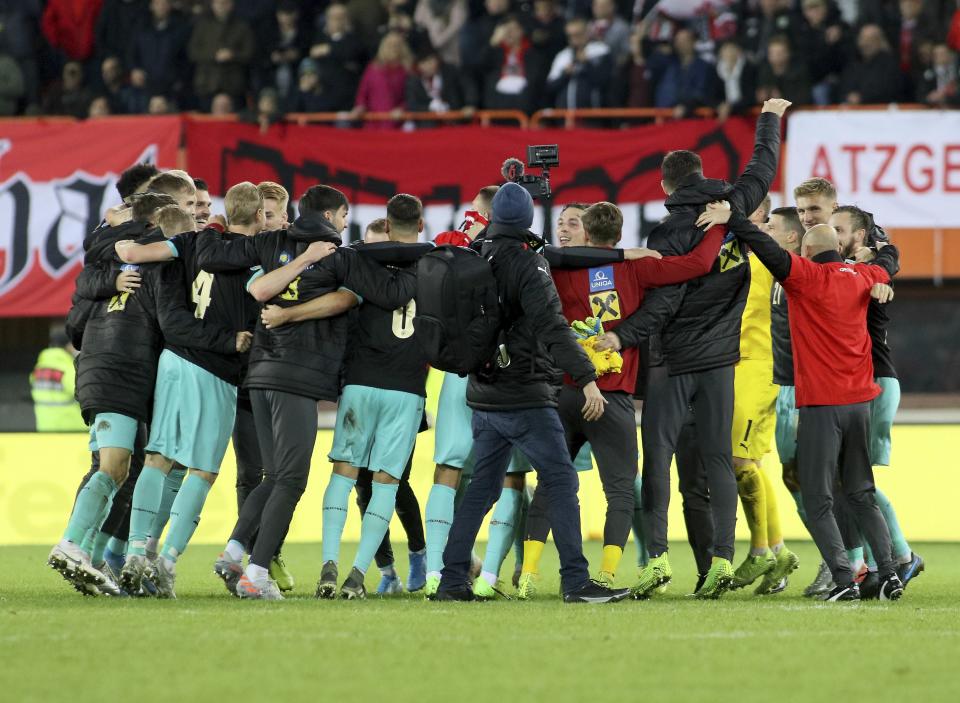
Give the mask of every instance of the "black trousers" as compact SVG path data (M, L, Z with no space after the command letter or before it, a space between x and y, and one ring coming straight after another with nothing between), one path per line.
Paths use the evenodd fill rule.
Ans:
M426 548L420 504L410 485L409 480L412 467L413 451L399 483L396 501L396 513L406 533L409 552L419 552ZM356 485L357 497L357 504L364 515L372 495L372 472L366 469L361 469ZM375 555L376 565L381 568L395 564L395 559L388 529Z
M738 496L732 461L731 431L733 415L734 367L728 366L701 372L668 376L666 367L651 368L642 420L643 472L641 503L647 548L651 557L656 557L667 551L667 516L670 498L670 466L679 444L679 438L692 406L697 418L698 453L703 464L709 491L714 530L713 554L721 558L733 560Z
M247 401L238 401L234 428L232 438L237 467L236 486L238 513L249 494L261 483L264 473L264 464L261 455L252 408L252 404Z
M693 552L699 575L705 575L712 564L714 537L714 528L707 475L698 450L695 414L691 411L679 435L675 456L678 472L678 488L682 498L684 519L689 543Z
M881 578L895 572L896 563L893 557L889 532L875 498L875 485L870 456L870 404L865 402L851 405L800 407L799 414L797 458L798 476L809 529L837 584L849 584L854 577L834 511L834 492L837 481L856 524L873 551Z
M250 559L251 563L266 569L284 540L297 505L307 485L317 428L317 407L316 400L280 391L252 389L250 394L257 435L264 464L264 479L249 495L242 506L231 539L248 545L256 532Z

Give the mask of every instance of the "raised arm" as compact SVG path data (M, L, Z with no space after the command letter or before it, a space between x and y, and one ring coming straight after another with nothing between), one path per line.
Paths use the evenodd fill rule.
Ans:
M342 289L321 296L300 304L288 307L282 307L278 305L268 305L261 312L261 320L267 329L274 329L287 324L300 322L312 319L323 319L337 316L346 312L359 304L360 300L354 293L346 289Z
M741 241L749 246L752 251L777 280L784 281L790 274L793 262L793 257L768 235L760 230L744 216L741 212L715 208L711 204L697 221L698 226L713 226L727 222L731 233L735 234Z
M711 228L694 249L689 254L659 258L646 257L628 262L627 267L640 287L648 288L681 283L708 274L712 268L726 233L726 227L718 225Z
M772 99L765 102L756 126L755 144L752 156L744 171L734 184L732 192L727 197L733 209L748 216L759 206L768 192L776 175L780 148L780 124L782 116L791 103L780 99Z

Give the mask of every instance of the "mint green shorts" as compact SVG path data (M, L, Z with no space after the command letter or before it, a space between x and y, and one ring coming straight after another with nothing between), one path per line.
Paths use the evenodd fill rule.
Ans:
M796 407L795 386L780 386L776 402L776 414L775 441L781 464L791 463L796 457L797 445L797 433L799 413Z
M139 424L137 420L128 416L116 413L98 413L95 417L91 427L90 444L90 451L97 451L106 448L123 448L133 453Z
M473 458L472 411L466 404L466 394L469 378L445 372L441 388L435 426L435 440L434 463L459 469L468 476L473 472Z
M892 446L891 432L893 423L898 409L901 395L899 380L895 378L884 377L874 379L882 390L881 394L871 402L871 439L870 448L872 466L889 466Z

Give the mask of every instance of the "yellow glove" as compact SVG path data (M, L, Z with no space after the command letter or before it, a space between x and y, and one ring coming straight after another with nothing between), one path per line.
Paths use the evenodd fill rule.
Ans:
M618 352L611 349L601 351L596 349L597 336L591 336L584 339L578 339L577 341L582 347L595 368L597 376L601 376L610 373L618 373L622 371L623 363L622 357Z

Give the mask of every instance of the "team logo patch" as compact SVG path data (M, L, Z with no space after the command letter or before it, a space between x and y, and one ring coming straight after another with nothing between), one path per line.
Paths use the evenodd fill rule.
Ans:
M619 296L616 290L589 296L593 316L603 322L621 319L620 305Z
M290 255L287 251L282 251L279 256L279 263L282 265L286 265L291 259Z
M724 243L719 253L720 265L720 273L734 268L744 263L746 258L740 248L738 239L731 239Z
M615 286L613 266L605 266L589 269L590 285L590 293L609 290L613 290Z
M103 420L98 423L96 430L98 432L105 432L110 431L111 427L109 421Z

